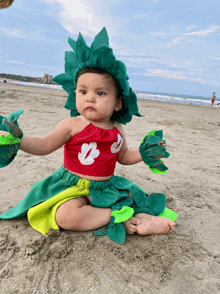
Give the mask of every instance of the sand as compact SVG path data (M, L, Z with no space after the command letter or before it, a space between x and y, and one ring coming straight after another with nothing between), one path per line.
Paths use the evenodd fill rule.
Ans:
M132 294L146 293L151 294L199 294L220 293L220 134L220 109L216 108L142 100L139 100L140 113L145 114L144 118L135 117L125 128L129 148L137 149L144 135L154 129L162 129L167 143L167 149L172 155L165 161L170 170L164 175L153 174L143 162L132 166L117 166L115 173L133 181L149 193L162 192L166 194L167 207L173 209L179 216L176 222L175 231L168 235L127 236L125 245L120 245L110 240L107 236L97 237L90 232L76 232L70 231L52 232L48 239L33 229L25 218L17 220L0 220L0 294L69 294L73 293ZM0 83L0 91L5 89L5 93L0 92L0 115L7 116L14 110L25 109L24 113L19 119L19 124L26 136L42 136L53 130L58 123L69 116L69 111L63 108L67 96L64 91L4 83ZM16 205L26 194L32 185L61 167L63 160L63 148L47 156L33 156L20 151L11 165L0 170L0 214Z

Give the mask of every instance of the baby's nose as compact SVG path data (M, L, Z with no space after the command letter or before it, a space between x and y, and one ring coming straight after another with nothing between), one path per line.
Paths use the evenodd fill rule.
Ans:
M93 95L92 93L87 96L87 101L90 102L96 101L95 100L94 93Z

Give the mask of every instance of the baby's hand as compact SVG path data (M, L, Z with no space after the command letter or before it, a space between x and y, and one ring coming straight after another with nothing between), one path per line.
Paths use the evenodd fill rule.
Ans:
M14 138L22 138L23 136L23 134L20 128L13 123L7 120L3 120L3 125L9 132Z
M165 145L164 141L160 141L158 144L165 148L166 147L166 143Z
M0 136L7 135L9 134L9 132L3 131L0 130Z

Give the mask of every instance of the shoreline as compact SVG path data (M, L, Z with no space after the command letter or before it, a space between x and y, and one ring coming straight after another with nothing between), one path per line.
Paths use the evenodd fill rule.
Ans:
M143 91L135 91L137 94L138 92L137 96L138 100L144 99L142 100L159 101L169 103L169 102L177 104L195 105L209 107L211 103L211 97L209 102L209 100L204 100L204 102L199 102L195 99L194 101L192 98L190 102L186 100L179 101L178 95L177 94L174 98L166 96L168 95L165 93L160 93L162 98L158 99L156 94L156 92L154 96L152 91L152 98L143 98L139 96L150 95L150 94L143 93L145 92ZM64 91L61 86L53 82L52 84L48 84L35 82L29 82L21 81L10 79L6 79L7 83L12 84L22 85L24 82L23 86L33 87L42 88L50 88ZM216 107L220 109L220 100L216 100L214 106L213 105L214 109ZM0 83L6 84L3 79L0 78ZM168 97L167 100L163 97ZM188 96L186 95L181 95L186 97ZM219 106L217 106L217 103L219 103ZM198 96L194 96L192 97L196 97ZM206 98L208 97L203 97Z

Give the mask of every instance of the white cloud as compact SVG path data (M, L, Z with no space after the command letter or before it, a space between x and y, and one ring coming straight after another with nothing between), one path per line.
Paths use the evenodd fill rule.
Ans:
M149 69L147 73L137 73L134 75L140 75L148 77L156 77L165 78L173 80L185 80L197 82L203 82L204 80L200 77L199 77L193 73L200 71L196 69L189 69L182 71L175 71L159 69ZM184 75L183 73L184 71Z
M12 37L26 38L27 37L23 34L22 30L16 28L12 28L0 27L0 32L5 35Z
M34 41L38 40L46 42L55 43L59 43L59 41L50 39L44 36L44 31L46 30L42 31L42 30L36 26L35 26L32 25L27 28L28 27L24 27L21 29L16 28L12 27L11 28L7 27L0 27L0 33L7 36L12 37L20 38L23 39L34 40ZM33 30L32 28L33 26Z
M160 70L152 70L148 73L143 75L148 76L156 76L164 78L175 79L179 80L182 79L186 79L186 77L182 75L181 71L175 72L174 73L166 71Z
M191 38L190 40L189 37L199 36L197 37L206 37L210 35L216 31L219 30L219 26L215 25L211 25L207 28L203 28L205 29L190 32L184 33L179 32L163 31L153 32L147 33L150 35L161 38L162 39L166 39L173 38L167 44L167 46L173 46L183 44L182 40L183 41L184 39L184 42L195 41ZM196 26L188 26L186 29L186 31L192 30Z
M163 38L163 39L167 38L170 34L167 32L163 32L160 31L156 32L152 32L147 34L157 37Z
M123 20L123 22L126 21L124 22L128 21L139 20L148 18L149 17L145 14L139 14L137 15L133 15L128 17L124 17Z
M173 46L183 44L182 40L183 41L184 39L184 42L190 42L194 40L188 38L191 37L196 36L201 37L205 37L211 34L215 31L219 29L219 26L215 25L210 25L208 28L201 30L188 33L177 33L175 34L179 37L174 38L171 42L167 43L167 46ZM189 30L193 28L193 26L189 27L188 26L186 30ZM173 33L172 35L174 35Z
M83 35L91 35L90 31L98 32L102 29L104 25L102 20L102 16L100 10L99 0L83 0L83 4L81 0L76 0L72 1L68 0L54 0L59 3L60 9L57 13L58 13L58 20L61 25L68 31L72 34L78 34L79 30ZM44 0L44 1L53 5L54 1L50 0Z
M193 26L188 26L186 30L188 31L195 27L196 26L191 25Z
M215 31L219 29L220 28L216 25L211 25L206 29L204 29L202 30L189 33L186 33L182 35L189 36L193 36L193 35L202 37L205 36L209 35Z
M181 41L185 38L183 37L178 37L174 39L170 42L166 44L168 45L166 46L170 46L177 45L181 44Z
M11 60L1 60L0 58L0 63L12 64L16 65L20 65L27 66L29 68L37 68L44 69L45 67L45 65L41 65L32 63L30 64L31 63L22 62ZM58 69L57 68L57 67L52 65L50 66L51 65L46 65L46 68L54 70Z
M25 65L27 63L21 62L10 60L0 60L0 62L3 62L15 64Z
M151 61L155 61L155 58L139 57L131 57L133 56L125 57L124 56L120 57L121 60L125 60L127 61L137 63L135 62L147 63Z
M220 60L220 57L209 57L209 59Z

